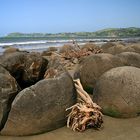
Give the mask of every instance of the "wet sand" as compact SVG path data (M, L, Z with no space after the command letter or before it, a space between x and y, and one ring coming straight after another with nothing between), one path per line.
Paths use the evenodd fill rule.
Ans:
M119 119L113 118L106 116L104 116L104 127L99 131L91 129L89 129L82 133L78 132L74 132L69 129L65 127L49 132L43 134L31 136L21 137L4 136L0 136L0 140L39 140L140 140L140 117L133 118L127 119Z

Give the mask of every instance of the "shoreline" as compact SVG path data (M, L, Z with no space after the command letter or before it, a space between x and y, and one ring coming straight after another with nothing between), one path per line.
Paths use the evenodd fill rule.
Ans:
M9 40L5 40L4 43L1 39L3 38L0 38L0 53L4 52L6 48L11 47L17 48L22 51L36 51L40 52L45 50L50 47L60 47L66 44L72 44L73 42L73 40L71 39L61 39L45 40L35 40L31 41L27 40L20 41L23 39L21 38L17 38L17 40L12 42L12 39L9 43ZM140 41L140 37L135 37L137 38L118 38L114 39L110 38L92 38L86 39L88 38L82 39L83 38L79 39L75 39L75 40L79 45L83 45L87 43L101 44L109 42L126 42L124 43L138 42Z

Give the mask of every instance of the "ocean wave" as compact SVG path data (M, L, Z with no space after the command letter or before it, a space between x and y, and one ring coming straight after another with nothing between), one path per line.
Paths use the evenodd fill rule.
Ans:
M33 44L31 45L36 44L41 44L54 43L63 43L72 42L72 40L42 40L38 41L30 41L16 42L12 42L4 43L0 43L0 46L7 46L20 45L28 45Z
M55 44L60 43L71 43L74 41L71 39L67 39L69 40L44 40L34 41L30 41L16 42L10 42L0 43L0 46L9 46L24 45L28 45L43 44L48 44L53 43L51 44L57 43ZM89 42L90 41L99 42L103 39L76 39L77 42ZM109 41L109 39L104 39L107 41Z

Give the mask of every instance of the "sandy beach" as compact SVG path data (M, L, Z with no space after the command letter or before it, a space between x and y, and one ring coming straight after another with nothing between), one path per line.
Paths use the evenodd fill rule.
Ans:
M82 133L78 132L74 132L69 129L65 127L49 132L47 132L43 134L31 136L22 137L4 136L0 136L0 140L39 140L51 140L49 139L56 140L66 140L64 139L71 140L126 140L139 140L140 136L140 117L125 119L118 119L106 116L104 116L104 121L103 128L99 131L91 129L89 129Z

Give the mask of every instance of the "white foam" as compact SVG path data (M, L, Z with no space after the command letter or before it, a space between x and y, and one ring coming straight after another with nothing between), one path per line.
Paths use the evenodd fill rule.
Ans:
M14 42L4 43L0 43L0 46L8 46L19 45L23 45L36 44L41 44L54 43L61 43L72 42L72 40L41 40L37 41L30 41L18 42Z
M40 44L55 43L67 43L74 42L70 39L66 40L44 40L34 41L30 41L16 42L2 43L0 43L0 46L6 46L21 45L29 45ZM93 41L98 42L102 40L100 39L76 39L77 42L84 42ZM108 41L108 39L105 40Z
M47 42L45 41L29 41L25 42L16 42L4 43L0 43L0 46L7 46L18 45L22 45L35 44L43 44Z

